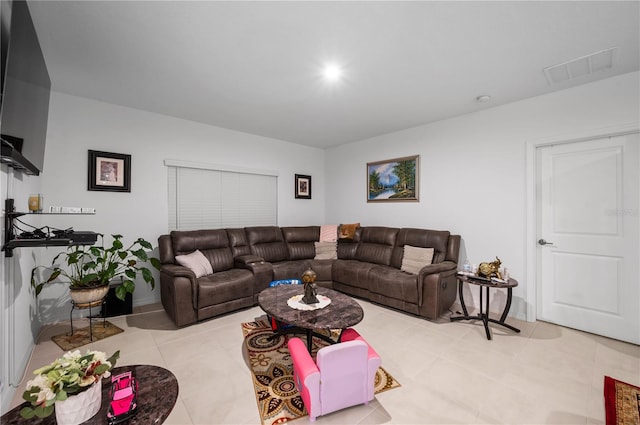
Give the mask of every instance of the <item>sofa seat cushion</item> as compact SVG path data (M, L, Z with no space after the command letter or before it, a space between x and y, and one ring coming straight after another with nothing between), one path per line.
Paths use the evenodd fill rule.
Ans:
M250 270L243 269L233 269L216 273L206 276L197 279L198 291L196 303L196 308L201 308L213 305L227 302L246 297L253 297L254 285L254 277Z
M332 270L332 277L333 281L364 289L369 289L369 273L372 268L375 267L375 264L363 262L355 260L341 260L339 259L334 262Z
M376 266L369 272L369 291L373 293L382 295L389 298L400 300L413 304L418 304L418 294L417 275L408 273L391 267L380 266Z
M309 260L296 260L292 261L284 261L272 264L273 270L273 280L292 279L301 279L302 275L307 269L311 267L311 264Z
M310 267L315 271L317 276L316 278L316 282L323 281L332 281L332 269L334 260L314 260L309 260Z

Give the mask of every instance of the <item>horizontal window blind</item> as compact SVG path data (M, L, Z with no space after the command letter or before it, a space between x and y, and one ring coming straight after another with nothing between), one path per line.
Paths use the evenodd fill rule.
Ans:
M277 176L272 174L258 174L254 172L219 170L208 168L195 168L176 165L168 165L168 184L169 230L191 230L225 228L267 225L277 225Z

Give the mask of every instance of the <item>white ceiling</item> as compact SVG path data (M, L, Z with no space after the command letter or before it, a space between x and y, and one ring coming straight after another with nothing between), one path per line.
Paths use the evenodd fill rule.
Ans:
M49 69L53 90L320 148L343 144L638 70L640 52L639 1L495 2L476 1L466 2L375 2L113 1L46 1L28 1ZM543 68L617 46L614 68L549 86ZM342 64L346 75L339 84L329 85L320 78L320 67L326 60ZM475 97L486 94L493 96L489 103L477 103Z

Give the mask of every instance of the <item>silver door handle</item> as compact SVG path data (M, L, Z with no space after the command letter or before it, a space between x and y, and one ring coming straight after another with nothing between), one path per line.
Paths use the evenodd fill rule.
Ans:
M547 242L547 241L543 239L539 239L538 242L538 244L543 246L545 245L549 245L553 246L553 242Z

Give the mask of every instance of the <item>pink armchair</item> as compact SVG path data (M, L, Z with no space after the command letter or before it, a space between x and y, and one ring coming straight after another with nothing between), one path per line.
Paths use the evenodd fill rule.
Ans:
M380 357L354 329L346 329L343 333L340 343L321 348L317 354L317 364L311 357L304 342L298 338L291 338L287 344L293 361L294 369L294 379L312 422L318 417L348 407L360 404L367 404L374 396L374 382L376 372L381 363Z

